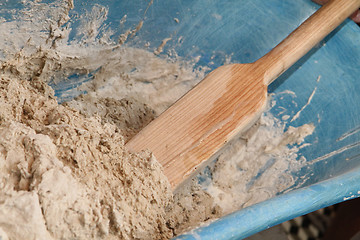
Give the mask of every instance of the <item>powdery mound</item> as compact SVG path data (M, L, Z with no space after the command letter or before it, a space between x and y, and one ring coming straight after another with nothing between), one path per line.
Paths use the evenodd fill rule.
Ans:
M114 31L104 25L109 9L96 3L90 11L80 16L80 24L75 30L75 39L70 41L69 37L72 27L69 12L74 5L72 1L57 0L50 3L38 1L23 0L24 9L14 11L14 18L0 23L0 30L4 33L0 41L0 239L167 239L236 210L270 198L292 187L298 179L292 174L300 169L307 160L297 152L308 145L303 139L314 131L313 124L306 124L297 128L288 127L269 113L264 114L254 126L225 147L219 157L202 172L200 176L173 194L159 164L150 153L130 154L123 144L202 79L207 67L194 68L196 62L188 62L183 59L155 56L153 52L122 45L128 36L141 30L141 25L120 35L119 41L115 42L110 36ZM48 83L55 87L60 83L61 101L70 101L59 106ZM79 79L68 79L73 75L78 75Z
M110 239L127 239L168 238L173 234L166 226L165 207L171 203L172 195L169 183L161 171L161 167L149 153L135 155L125 151L123 138L116 126L108 123L102 124L99 118L86 118L76 111L58 104L45 84L41 84L40 91L25 80L14 79L14 74L6 74L4 68L0 78L0 165L0 179L2 191L0 193L0 223L3 238L18 239L48 239L52 237L58 239L91 239L95 238Z

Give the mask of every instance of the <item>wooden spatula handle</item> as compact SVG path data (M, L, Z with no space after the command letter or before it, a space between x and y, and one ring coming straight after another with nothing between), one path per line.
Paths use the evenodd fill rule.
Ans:
M321 8L303 23L271 51L256 62L263 66L261 67L268 69L265 75L265 84L269 84L285 71L303 56L354 12L360 7L360 0L332 0Z
M287 38L265 56L254 63L225 65L214 70L202 81L147 126L126 144L128 149L135 152L147 149L151 150L164 168L164 172L174 189L185 182L187 178L201 169L202 165L233 137L240 132L243 131L253 123L265 108L267 100L267 85L294 63L337 26L360 5L360 0L335 0L325 6L305 22Z

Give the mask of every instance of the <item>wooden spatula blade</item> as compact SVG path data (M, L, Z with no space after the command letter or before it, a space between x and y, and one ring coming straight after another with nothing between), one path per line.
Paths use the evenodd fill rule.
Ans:
M145 128L125 145L132 151L139 151L147 149L153 152L158 161L163 165L165 174L174 188L183 182L196 168L207 160L237 133L245 128L254 121L254 117L263 110L266 103L267 89L263 79L263 72L257 71L252 64L234 64L220 67L212 72L201 82Z
M263 110L266 104L267 86L278 76L285 71L356 10L360 7L360 0L332 0L313 15L266 55L254 63L248 64L235 64L223 66L213 71L201 82L145 128L125 145L130 149L136 152L147 149L153 152L155 156L163 166L165 173L174 189L181 184L191 173L195 173L197 168L207 160L223 146L228 140L251 124Z

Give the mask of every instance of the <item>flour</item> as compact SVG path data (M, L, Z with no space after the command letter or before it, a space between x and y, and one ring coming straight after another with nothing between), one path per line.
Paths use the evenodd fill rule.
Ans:
M80 66L85 71L90 72L100 68L101 69L94 73L92 81L84 82L77 89L71 90L63 94L76 95L76 92L87 92L91 97L98 98L104 98L110 96L118 101L124 98L134 98L147 104L158 115L200 81L204 76L204 69L197 69L193 70L194 63L188 62L172 62L168 60L157 57L152 53L144 50L127 47L126 48L115 46L117 47L105 47L99 50L97 48L83 48L79 47L75 53L70 47L58 49L58 52L65 51L61 53L67 55L76 53L76 60L69 59L65 66ZM79 101L70 103L74 107L81 109Z
M146 152L142 156L129 154L124 147L124 141L115 125L103 124L99 118L86 118L75 111L57 104L55 100L44 96L31 86L29 81L20 81L16 79L8 79L2 74L1 81L1 116L0 139L1 153L1 182L4 187L1 194L9 204L0 204L0 211L5 212L7 217L0 224L10 239L20 239L18 230L13 232L3 228L8 225L13 226L27 224L28 232L23 233L35 236L39 239L48 239L48 234L55 238L73 238L80 239L99 238L144 239L149 235L167 237L165 222L165 207L171 203L172 198L171 189L167 180L161 171L161 166ZM31 211L40 210L34 215L42 221L31 221L26 215L33 215L28 209L27 201L33 203L37 197L36 206ZM13 202L18 205L13 212L9 206L11 199L15 199L22 195L22 202ZM8 194L13 198L6 198ZM27 222L20 222L23 218ZM19 213L23 214L19 219Z
M116 125L102 122L98 117L87 118L68 107L59 105L55 99L52 91L46 84L46 80L58 77L52 73L59 71L61 77L70 69L65 65L60 65L62 56L54 49L53 41L41 40L42 48L33 48L32 44L28 44L23 50L16 53L7 52L7 61L1 62L0 91L0 106L2 110L0 114L0 157L1 161L0 182L2 186L0 210L3 217L0 221L0 228L4 234L1 238L18 239L52 239L128 239L169 238L172 232L166 227L165 208L172 203L171 189L166 178L162 173L161 167L149 152L138 155L130 154L124 147L124 139ZM48 37L53 39L59 36L55 34Z
M255 126L239 138L234 140L226 147L216 163L212 167L212 181L205 184L204 188L214 197L215 201L222 209L225 214L232 212L235 209L240 209L268 199L290 187L294 184L296 179L292 176L292 172L298 171L305 163L305 158L299 158L297 153L301 147L305 137L313 133L315 127L311 124L306 124L297 128L290 127L285 131L285 124L270 115L263 115ZM223 176L232 176L227 178Z
M307 147L303 139L314 131L314 125L308 124L296 128L288 127L269 113L264 114L253 127L229 144L215 162L211 163L198 178L194 178L189 184L173 193L160 165L149 151L133 155L124 147L124 143L200 81L208 69L203 67L194 67L197 61L186 61L179 57L169 59L163 56L156 56L153 52L126 46L125 42L142 29L143 19L132 29L127 30L117 39L112 38L114 31L105 24L109 9L103 6L95 5L78 19L80 23L74 38L70 40L69 35L72 29L69 13L74 5L72 1L55 1L51 3L23 0L24 9L14 11L14 19L1 21L0 30L4 33L0 39L1 59L0 88L0 237L4 239L168 239L185 231L239 209L270 198L292 186L296 180L292 173L300 169L306 160L298 155L299 148ZM48 84L54 87L64 104L58 104L54 91ZM125 14L122 24L127 20Z

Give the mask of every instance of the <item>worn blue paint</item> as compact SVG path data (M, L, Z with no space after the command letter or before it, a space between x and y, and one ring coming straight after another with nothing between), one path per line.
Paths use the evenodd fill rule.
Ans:
M253 62L269 51L319 7L309 0L294 1L286 0L231 0L227 1L211 0L155 0L144 16L149 1L145 0L121 1L107 0L95 1L109 8L108 25L117 31L115 38L127 29L136 26L140 20L144 20L143 29L127 44L144 48L144 43L150 42L150 50L156 48L164 38L172 37L165 47L164 52L173 48L178 54L186 59L201 57L198 65L214 69L224 63L226 56L232 55L232 62L244 63ZM300 154L310 162L330 153L360 141L360 131L340 141L340 137L360 126L360 108L355 105L360 102L360 83L357 79L360 74L360 29L351 21L347 21L331 34L314 49L286 72L269 87L269 92L276 94L288 89L296 93L297 98L285 97L278 95L273 96L277 104L270 112L276 116L283 108L287 109L286 114L292 117L307 101L314 88L318 87L311 104L302 113L298 119L290 123L288 119L287 126L297 126L312 122L316 127L315 133L306 140L312 145L301 150ZM298 172L297 175L308 177L305 183L297 183L296 187L309 185L346 172L360 164L359 145L326 159L310 165ZM69 87L91 79L91 76L82 76L77 81L73 79L63 85L54 85L56 93L61 102L61 93ZM86 1L76 0L73 14L80 14L94 6ZM128 21L120 28L119 21L126 13ZM77 21L71 21L72 27L76 33ZM319 83L315 82L320 74L321 78ZM174 22L175 17L179 19L180 23Z
M287 123L287 126L299 126L306 123L313 123L316 127L315 133L305 140L312 145L301 150L300 154L306 158L310 164L296 174L305 177L307 182L295 184L294 190L227 216L206 227L194 230L192 234L182 235L179 239L213 239L240 239L289 219L344 200L349 197L357 197L360 189L360 131L356 130L360 127L360 66L360 30L352 21L346 21L320 44L285 73L269 87L269 92L274 93L277 104L270 112L275 115L279 114L282 106L288 110L284 113L292 117L307 101L314 88L318 88L310 105L305 109L297 120ZM159 45L163 39L171 36L172 40L165 46L165 52L173 47L178 54L186 59L191 59L200 55L199 66L207 66L214 69L224 63L226 55L232 54L232 62L245 63L254 61L264 55L317 9L318 7L309 0L227 0L155 0L144 16L149 0L118 1L114 0L94 0L90 3L85 0L75 0L75 8L70 14L81 14L85 11L91 9L93 2L109 7L109 15L106 24L116 31L115 38L130 27L136 26L140 20L144 20L143 29L127 44L143 48L145 42L151 42L150 50ZM70 81L54 86L58 99L62 101L62 91L91 79L91 74L87 76L71 76ZM11 18L6 9L17 7L16 0L3 3L0 15L6 18ZM296 93L296 98L275 95L285 90L290 90ZM70 37L74 39L78 22L71 20L73 31ZM120 28L119 21L127 13L127 22ZM342 138L346 133L350 133L347 138ZM173 18L178 18L180 22L176 23ZM321 75L320 83L315 81ZM339 154L327 155L335 151Z
M305 109L297 120L287 123L287 126L298 126L312 122L316 127L315 133L305 140L312 144L299 153L310 162L334 151L350 146L350 149L303 168L297 175L306 177L306 182L297 183L292 191L286 193L223 218L206 227L194 231L195 235L184 235L178 239L196 239L195 234L204 239L240 239L289 219L344 200L345 197L356 196L360 188L360 143L360 131L342 140L338 140L342 135L355 129L360 126L360 84L360 30L353 22L347 21L285 73L269 87L269 92L274 93L277 104L270 112L275 115L281 111L281 106L288 110L284 113L292 117L307 101L314 88L318 88L310 105ZM108 22L113 29L117 29L119 21L125 13L128 19L124 27L119 29L119 34L128 28L136 26L141 19L145 20L142 30L128 44L142 48L145 42L151 42L150 50L160 44L163 39L171 36L172 40L165 46L164 51L174 48L178 54L186 59L201 56L198 66L206 66L214 69L224 63L226 55L232 54L232 62L244 63L253 62L265 54L314 12L319 7L308 0L295 1L289 0L231 0L227 1L213 0L155 0L144 16L148 1L142 0L124 1L102 0L100 4L110 7ZM75 11L80 13L91 6L84 1L75 1ZM297 98L287 97L281 99L281 95L275 95L285 90L296 92ZM179 24L174 21L175 17L179 19ZM321 75L320 83L315 81ZM352 171L355 167L359 170ZM77 22L73 22L74 28Z
M224 217L214 222L207 226L195 230L174 239L182 240L209 239L215 240L220 239L241 239L249 236L255 233L285 221L321 208L327 206L346 200L360 196L360 167L343 175L306 187L283 194L271 199L244 209Z

